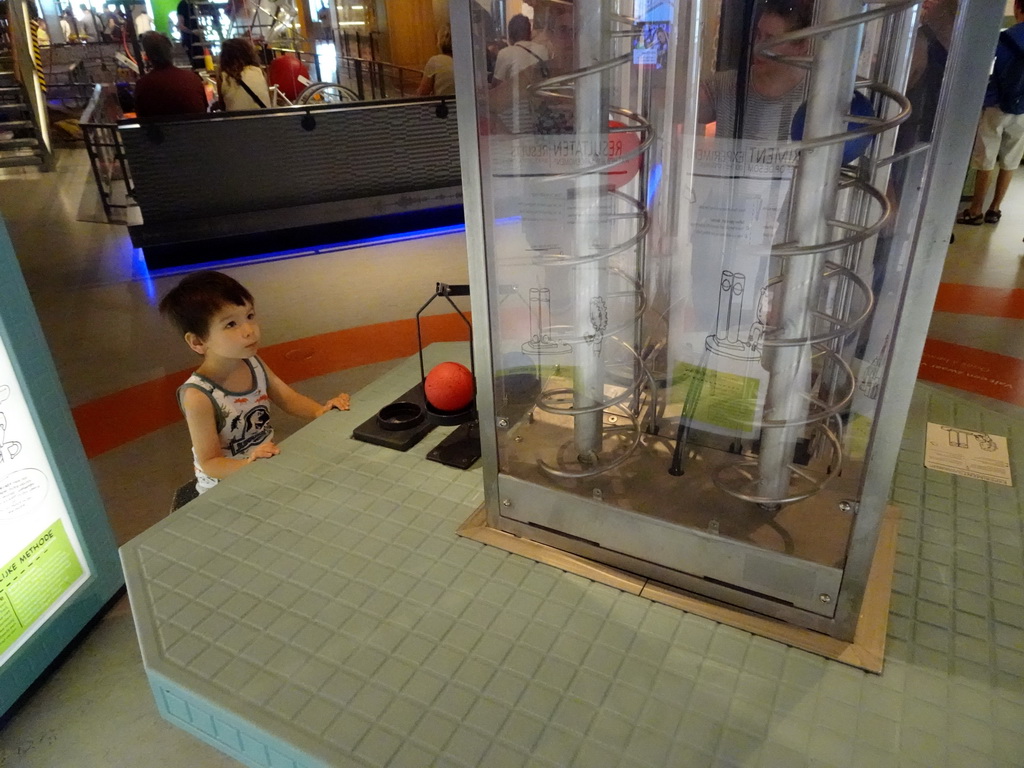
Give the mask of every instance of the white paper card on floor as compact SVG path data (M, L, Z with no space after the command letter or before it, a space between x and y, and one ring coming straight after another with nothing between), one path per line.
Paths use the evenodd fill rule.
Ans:
M1002 436L989 434L982 431L929 423L927 429L925 460L926 468L1012 487L1007 440Z

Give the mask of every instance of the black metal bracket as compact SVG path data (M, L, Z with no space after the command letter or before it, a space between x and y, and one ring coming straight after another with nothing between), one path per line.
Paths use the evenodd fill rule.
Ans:
M473 375L475 386L475 362L472 343L472 326L470 321L466 316L452 300L451 296L470 296L470 286L466 284L450 284L438 282L435 286L435 292L423 305L416 314L417 338L420 370L421 376L421 387L425 380L426 374L423 356L423 344L420 318L422 314L433 301L438 298L445 298L466 325L470 332L470 369ZM472 410L475 416L475 404Z

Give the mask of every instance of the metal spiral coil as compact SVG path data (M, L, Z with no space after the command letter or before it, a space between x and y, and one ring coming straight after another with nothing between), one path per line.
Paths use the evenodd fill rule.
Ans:
M842 414L849 405L857 388L856 377L841 353L844 344L867 320L875 301L872 288L847 265L836 263L835 256L850 258L854 249L881 231L893 213L885 192L865 180L863 170L843 168L838 175L839 188L854 196L849 210L859 211L866 220L871 207L870 221L826 220L827 230L840 235L824 242L775 244L770 255L793 265L806 262L812 275L817 275L818 295L825 295L832 280L840 281L841 313L832 313L813 306L806 306L808 332L788 335L780 328L766 328L760 343L775 355L789 349L795 357L786 358L792 372L802 365L815 369L806 359L816 359L819 371L806 392L798 392L774 406L787 413L799 414L781 419L766 415L756 423L763 430L760 456L724 466L711 474L715 486L734 497L772 509L816 495L839 473L843 461ZM853 87L866 89L893 107L880 110L885 117L842 115L843 124L855 123L855 128L842 132L803 138L793 146L802 150L839 145L856 138L874 136L893 129L910 117L910 103L907 97L882 82L855 79ZM804 68L811 68L814 57L781 55L771 50L782 43L815 39L901 13L919 4L919 0L881 0L865 11L779 35L756 46L758 54ZM796 436L809 428L811 443L830 455L819 456L813 467L792 460ZM765 451L766 435L776 440L770 458ZM772 280L775 288L786 279L786 274ZM782 482L771 481L772 473L781 473ZM886 163L888 159L875 159L875 167ZM825 395L814 393L821 387Z
M628 406L630 400L637 397L645 382L634 380L617 395L596 405L582 408L573 405L573 390L569 388L559 388L542 391L537 400L537 408L548 413L573 417L601 412L604 438L624 434L628 436L628 443L612 458L603 453L590 463L583 462L577 457L568 459L567 454L571 453L571 442L560 446L557 457L558 465L554 466L538 458L537 466L549 476L560 479L581 479L596 476L619 466L629 459L640 444L643 433L640 416ZM614 341L633 355L646 379L650 380L650 375L637 352L619 339L612 337ZM617 419L621 415L629 422L625 426L617 423Z
M870 184L865 180L854 175L852 171L844 170L840 176L840 190L850 188L866 199L870 199L879 205L880 213L868 224L832 219L826 221L830 226L852 233L845 237L809 245L799 245L791 243L784 243L773 245L770 255L779 257L802 256L846 249L863 242L878 234L890 219L892 214L892 204L883 192ZM833 136L827 144L842 144L844 139ZM816 140L812 142L816 147L822 145ZM890 129L899 123L893 122Z
M821 275L823 283L838 277L849 282L855 292L861 299L860 313L853 317L844 317L828 314L821 310L810 311L815 321L830 327L821 332L797 338L780 336L778 330L769 328L761 340L761 345L770 348L802 345L813 346L837 339L846 338L858 330L869 317L874 304L874 297L871 287L858 275L850 269L827 261ZM774 278L768 282L770 287L781 283L781 278Z
M834 428L830 428L825 422L817 422L813 427L815 436L823 440L831 452L825 468L818 470L792 461L787 465L796 478L790 485L788 494L782 496L769 496L759 492L759 466L757 460L745 460L720 466L711 472L711 478L716 487L741 500L769 507L797 502L813 496L825 488L832 479L838 475L842 467L843 452L841 438L842 424L838 416L833 415Z
M618 335L636 327L647 306L647 296L641 279L629 275L612 264L607 273L627 282L627 289L609 293L601 298L609 301L626 300L633 305L622 321L595 326L591 334L580 328L554 326L547 330L553 350L578 349L585 345L601 346L607 342L626 352L633 363L631 380L616 383L617 394L609 395L606 386L601 401L582 406L575 405L573 388L543 389L534 403L540 411L572 418L599 416L602 446L612 435L617 441L624 433L630 436L611 454L605 451L583 459L578 456L570 457L571 445L562 446L555 465L538 459L538 468L555 479L577 479L595 476L619 466L630 457L641 443L642 429L638 410L629 406L653 380L644 362L631 345L620 340ZM651 223L645 200L617 189L607 189L600 194L612 200L616 209L609 215L601 215L602 222L630 222L620 241L582 254L558 253L531 254L524 260L536 266L573 268L606 264L610 259L638 248L649 234ZM600 160L567 171L495 174L509 178L529 178L542 184L570 181L606 172L631 160L645 158L655 139L653 125L639 113L620 107L608 106L609 116L623 125L601 126L608 134L625 133L637 135L637 146L612 159ZM631 64L631 55L627 53L574 71L545 78L529 87L532 99L572 102L580 81ZM608 21L622 28L611 33L614 38L631 40L640 34L634 20L620 15L610 15Z

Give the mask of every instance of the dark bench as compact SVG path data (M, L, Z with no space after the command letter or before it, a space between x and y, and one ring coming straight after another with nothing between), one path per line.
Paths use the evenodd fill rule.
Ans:
M169 266L334 242L462 222L461 184L456 111L452 99L415 99L294 107L146 122L122 120L118 125L143 223L129 228L133 244L143 249L150 267Z

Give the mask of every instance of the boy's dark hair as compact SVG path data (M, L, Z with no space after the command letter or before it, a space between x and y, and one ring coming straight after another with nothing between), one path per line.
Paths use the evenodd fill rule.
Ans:
M246 288L229 276L215 271L200 271L187 276L161 300L159 307L161 314L168 318L183 335L191 333L202 339L206 338L212 318L226 305L243 306L254 303L253 297Z

